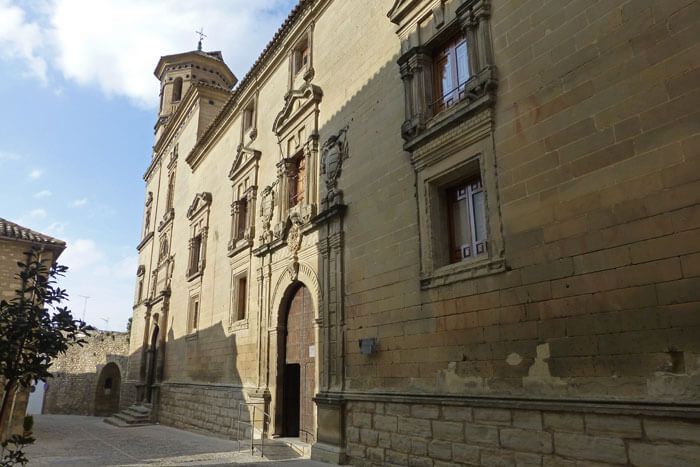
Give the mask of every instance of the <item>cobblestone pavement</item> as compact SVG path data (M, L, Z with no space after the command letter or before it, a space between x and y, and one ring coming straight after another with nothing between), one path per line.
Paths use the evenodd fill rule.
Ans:
M278 465L286 467L315 466L320 467L328 465L296 457L291 449L279 447L266 447L266 459L251 456L250 451L238 452L236 442L158 425L121 428L103 423L102 418L64 415L36 415L35 419L34 436L37 441L26 449L31 466L55 465L76 466L138 466L241 465Z

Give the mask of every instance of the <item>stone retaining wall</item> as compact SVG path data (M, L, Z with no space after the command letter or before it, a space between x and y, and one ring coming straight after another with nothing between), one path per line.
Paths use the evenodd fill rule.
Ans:
M462 406L392 403L354 402L347 405L347 454L352 465L370 466L399 465L441 467L459 465L538 466L615 465L660 466L698 465L700 458L700 423L659 417L618 415L600 415L584 413L471 407Z
M243 389L239 387L195 384L163 384L160 389L159 423L185 429L202 430L231 439L236 439L238 412L238 404L245 401ZM250 413L243 406L241 413L241 422L250 422ZM241 425L241 437L249 436L248 425Z

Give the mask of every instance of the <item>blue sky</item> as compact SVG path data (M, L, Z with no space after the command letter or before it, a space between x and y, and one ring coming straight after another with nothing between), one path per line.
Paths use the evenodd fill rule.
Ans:
M99 0L0 0L0 101L4 103L0 116L0 216L67 241L69 245L60 260L71 269L61 284L68 289L74 314L81 318L88 295L86 321L98 327L122 331L131 315L137 262L136 249L143 215L144 187L142 175L150 159L159 86L152 73L159 56L193 49L197 45L194 30L204 26L206 50L220 50L236 75L241 78L297 0L209 0L187 3L175 0Z

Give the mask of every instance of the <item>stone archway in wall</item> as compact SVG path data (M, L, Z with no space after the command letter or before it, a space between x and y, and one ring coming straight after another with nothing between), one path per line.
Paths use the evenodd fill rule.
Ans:
M156 323L154 323L150 341L148 346L147 355L146 387L146 403L152 403L153 401L152 387L155 383L157 356L157 346L159 334L159 327L157 323L158 316L159 315L155 315L154 319Z
M321 296L315 273L306 265L302 264L298 270L286 270L278 280L273 295L273 308L276 312L276 316L271 316L271 323L276 323L270 336L271 340L269 367L272 399L271 404L271 413L273 420L272 434L277 436L298 437L303 441L313 443L316 438L316 407L313 399L319 388L319 368L322 355L318 343L318 304Z
M97 416L109 416L119 411L121 376L121 371L116 363L110 362L103 367L99 374L96 386L94 413Z

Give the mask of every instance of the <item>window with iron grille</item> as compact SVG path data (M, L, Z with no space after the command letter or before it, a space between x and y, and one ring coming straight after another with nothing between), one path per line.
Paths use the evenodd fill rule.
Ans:
M451 107L466 97L466 84L471 75L469 66L468 45L465 35L461 33L452 38L434 53L433 72L433 89L435 99L430 107L433 115L437 114L447 108Z

